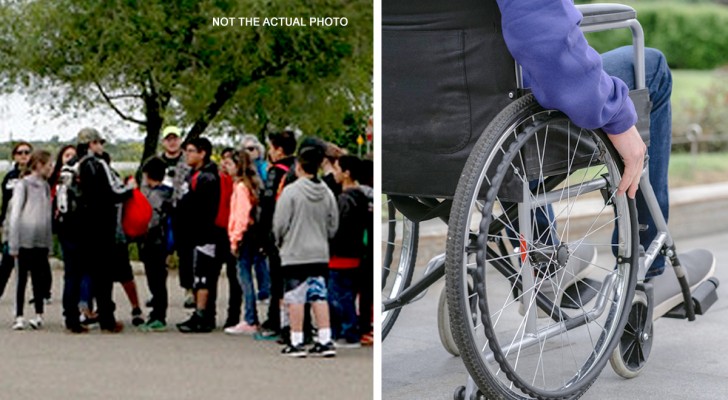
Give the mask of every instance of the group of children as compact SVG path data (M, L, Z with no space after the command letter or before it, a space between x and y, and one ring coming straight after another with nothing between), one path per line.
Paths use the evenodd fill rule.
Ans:
M78 138L78 155L67 157L62 150L54 173L51 154L21 142L13 151L17 168L7 175L3 185L4 252L0 269L0 290L4 289L16 257L18 268L18 293L15 330L26 326L22 311L27 274L31 274L36 317L26 323L36 329L42 328L44 299L50 298L49 252L52 248L52 226L56 231L64 253L64 315L68 331L78 333L88 331L80 321L98 321L105 332L120 332L122 325L114 320L110 291L113 272L99 260L101 251L133 239L137 244L151 294L149 317L145 322L134 305L134 324L146 331L162 331L167 329L167 263L172 252L178 254L180 285L192 294L185 305L195 309L188 320L176 325L181 332L211 332L215 327L215 303L221 266L226 263L231 290L225 332L229 334L251 334L263 339L277 338L286 345L281 354L295 357L336 355L336 347L354 347L371 343L373 273L371 236L373 227L371 163L349 155L342 155L338 148L317 139L305 139L298 147L294 132L284 131L268 135L268 158L256 136L246 136L240 149L226 148L215 164L211 142L202 136L180 143L180 129L168 127L163 134L164 153L144 161L139 188L153 210L145 233L134 238L122 237L122 217L137 186L133 181L124 184L103 156L103 140L94 129L82 130ZM89 284L98 309L87 316L78 309L85 282ZM269 308L265 322L259 322L257 300L266 300ZM111 218L111 205L114 209L114 240L101 223ZM303 344L314 332L318 339L307 352ZM86 234L69 234L68 230L77 224ZM128 264L128 252L121 264ZM254 277L259 285L256 296ZM241 319L240 305L245 304Z

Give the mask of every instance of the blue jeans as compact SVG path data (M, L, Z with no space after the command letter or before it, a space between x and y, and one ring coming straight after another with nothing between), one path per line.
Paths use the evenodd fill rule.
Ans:
M672 90L672 77L664 56L659 50L647 48L645 54L646 83L652 103L652 110L650 114L650 142L648 150L649 158L649 178L665 220L667 221L669 212L668 181L668 166L671 149L672 127L670 98ZM603 54L603 67L606 72L621 79L631 88L635 88L635 82L633 64L633 50L631 46L625 46ZM636 197L639 223L648 226L647 230L640 233L640 242L646 249L657 234L654 220L650 214L642 194L639 190ZM648 271L647 277L657 276L663 272L665 263L664 257L658 256Z
M255 277L256 277L258 293L257 298L261 300L269 299L271 295L270 288L271 290L270 276L268 264L265 256L259 251L255 251L254 260Z
M357 293L355 285L358 272L357 268L349 269L329 269L329 276L328 285L332 332L336 339L344 339L349 343L358 343L361 339L358 327L358 319L355 307L355 298Z
M244 298L244 319L247 324L252 325L258 325L259 321L257 313L255 288L253 282L252 269L256 264L260 263L260 259L264 259L263 255L259 252L257 248L248 244L244 241L239 249L240 253L238 264L238 278Z

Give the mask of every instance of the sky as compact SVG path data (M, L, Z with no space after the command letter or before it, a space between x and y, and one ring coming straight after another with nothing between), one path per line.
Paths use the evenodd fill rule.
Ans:
M80 117L75 118L71 115L54 119L49 111L41 104L33 104L26 100L24 96L18 93L0 95L0 142L11 140L46 140L57 134L62 141L71 141L80 129L89 126L97 128L108 140L125 139L135 139L142 140L143 136L138 129L138 125L122 121L117 115L110 111L104 112L100 111L80 112Z

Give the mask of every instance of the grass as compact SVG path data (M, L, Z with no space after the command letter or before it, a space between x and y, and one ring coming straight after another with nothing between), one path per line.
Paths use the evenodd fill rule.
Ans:
M704 90L708 89L716 78L712 70L672 70L673 80L673 90L672 95L673 113L679 113L680 105L689 104L695 104L702 107L705 106L705 99L701 94Z
M669 169L669 184L671 188L711 183L724 182L728 182L728 154L724 153L708 153L700 154L695 157L688 153L680 153L676 154L672 154Z

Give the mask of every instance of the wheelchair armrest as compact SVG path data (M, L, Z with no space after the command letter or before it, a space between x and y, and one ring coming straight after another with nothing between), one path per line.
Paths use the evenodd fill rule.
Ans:
M592 4L576 5L577 9L582 13L583 17L581 24L582 27L592 25L625 21L636 18L636 11L631 7L623 4L607 3L601 3L599 4Z

